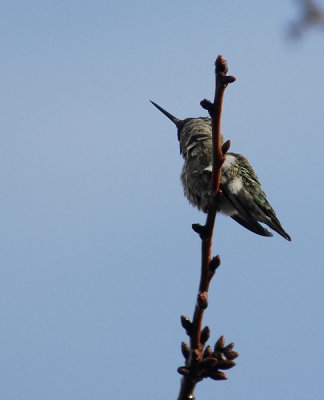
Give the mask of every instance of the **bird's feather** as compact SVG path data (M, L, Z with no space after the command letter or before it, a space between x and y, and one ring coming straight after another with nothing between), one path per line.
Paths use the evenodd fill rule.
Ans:
M240 175L243 184L241 189L236 192L231 192L227 190L227 197L236 209L241 218L241 222L237 221L243 225L242 220L256 229L258 229L255 224L259 222L264 223L274 230L290 242L291 238L283 229L273 209L267 200L266 195L262 189L260 182L252 167L246 158L239 154L231 153L227 154L234 156L236 161L237 165L231 168L231 170ZM225 191L227 185L224 185ZM228 179L232 177L224 177Z

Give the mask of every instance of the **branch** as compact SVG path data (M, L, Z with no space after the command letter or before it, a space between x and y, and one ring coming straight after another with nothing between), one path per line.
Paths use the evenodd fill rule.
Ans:
M198 294L192 322L187 317L181 316L181 323L190 339L190 346L182 342L182 352L186 361L184 366L179 368L178 372L183 375L178 400L185 400L194 399L194 391L196 384L204 378L210 377L215 380L228 379L224 372L219 371L229 369L235 365L234 360L239 354L233 351L234 344L225 345L223 335L217 342L212 350L210 346L204 347L210 335L210 329L206 325L202 330L202 324L204 312L208 305L208 291L211 280L220 264L220 256L211 258L212 239L216 216L219 206L222 194L220 187L221 175L221 169L225 159L224 155L230 147L230 140L221 145L221 115L224 92L228 84L235 81L235 77L226 75L228 71L227 62L223 56L218 56L215 63L216 85L215 95L213 103L206 99L201 102L201 106L210 113L212 125L212 143L213 147L212 160L211 196L205 225L193 224L192 229L200 235L202 241L201 254L201 274Z
M292 38L297 38L301 36L306 30L312 27L318 27L324 29L324 12L323 8L318 5L316 1L312 0L298 0L299 5L301 10L301 14L299 19L295 21L290 24L289 35Z

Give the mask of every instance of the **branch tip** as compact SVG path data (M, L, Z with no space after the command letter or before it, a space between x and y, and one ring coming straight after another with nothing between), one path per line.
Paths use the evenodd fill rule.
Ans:
M237 79L233 76L226 76L228 75L222 77L222 82L220 83L226 86L231 83L235 82L236 80Z
M190 337L190 335L192 331L192 324L190 320L187 316L183 316L182 314L181 319L181 323L182 327L186 330L186 332Z
M203 226L199 224L192 224L192 228L198 235L199 233L200 238L203 239L206 237L207 231L206 226Z
M210 328L207 326L206 326L202 329L201 334L200 341L203 346L206 342L207 342L210 337Z
M208 375L211 379L216 380L227 380L228 378L226 374L221 371L215 370L217 371L209 371Z
M215 272L217 268L221 265L221 260L219 255L218 255L214 257L213 257L210 262L209 266L212 272Z
M222 148L222 153L225 154L227 153L231 145L231 141L229 140L227 140L227 141L223 143Z
M222 360L217 362L217 368L224 370L227 370L232 368L237 364L234 361L226 359Z
M224 353L229 361L230 360L236 359L239 355L239 352L233 351L224 351Z
M184 342L182 342L181 345L181 350L183 355L186 360L189 358L190 354L190 349L188 344Z
M177 372L181 375L185 376L189 376L190 374L190 369L184 366L180 367L177 370Z
M223 335L217 340L217 341L215 345L215 352L220 349L223 349L225 344L225 339Z
M228 71L228 69L227 60L222 55L218 55L215 62L215 71L216 75L226 75Z
M229 351L233 350L233 349L235 345L232 341L231 343L226 346L224 350L226 351L231 350Z
M209 112L211 112L213 108L213 103L209 100L205 99L200 102L201 107L203 108Z

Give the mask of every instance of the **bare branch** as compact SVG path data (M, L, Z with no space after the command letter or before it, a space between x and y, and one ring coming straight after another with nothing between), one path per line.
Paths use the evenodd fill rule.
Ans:
M213 145L212 164L211 193L207 216L205 225L193 224L193 229L200 237L202 241L201 256L201 273L198 293L192 322L186 317L181 317L181 323L190 338L190 347L182 343L182 351L186 360L185 366L179 367L178 372L183 376L178 400L185 400L194 399L194 394L195 385L204 378L210 377L215 380L223 380L228 378L221 370L232 368L235 364L232 360L239 355L232 350L232 345L225 346L223 336L218 340L212 352L210 346L204 347L210 335L209 327L202 328L202 324L204 312L208 305L208 292L210 283L217 269L220 265L220 256L211 258L213 232L220 199L222 195L220 187L221 175L221 169L225 159L224 154L229 150L230 141L225 142L223 147L221 141L221 115L224 92L228 84L235 81L235 77L227 75L228 69L226 59L222 56L218 56L215 63L216 83L215 95L213 103L206 99L201 102L201 106L210 113L212 124L212 141Z
M318 27L324 29L324 10L313 0L297 0L298 3L301 9L301 15L299 19L291 23L289 31L289 36L293 38L297 38L301 36L305 31L312 27Z

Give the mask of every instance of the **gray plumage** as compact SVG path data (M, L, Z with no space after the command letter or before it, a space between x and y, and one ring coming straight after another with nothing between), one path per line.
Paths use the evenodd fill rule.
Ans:
M220 205L220 211L254 233L264 236L272 236L272 233L263 227L260 222L267 225L286 239L290 241L290 237L282 227L273 209L269 203L258 179L252 167L246 158L236 153L226 153L222 169L221 186L223 193L223 199ZM182 120L178 119L158 105L152 101L152 104L171 120L177 127L180 152L185 160L181 174L181 180L185 195L191 204L204 212L207 212L210 196L212 163L212 130L210 118L189 118Z

